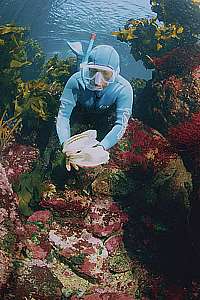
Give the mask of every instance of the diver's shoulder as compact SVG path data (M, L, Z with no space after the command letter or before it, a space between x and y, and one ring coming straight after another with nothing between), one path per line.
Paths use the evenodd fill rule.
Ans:
M123 77L124 76L119 75L116 80L118 84L122 85L125 89L130 89L131 88L132 90L132 87L129 81Z
M66 88L72 88L72 89L74 88L79 89L80 83L81 85L83 84L82 81L81 72L79 72L81 71L77 72L72 75L71 76L68 80L66 84Z
M82 72L78 71L72 75L69 79L70 80L77 80L81 79L81 73Z

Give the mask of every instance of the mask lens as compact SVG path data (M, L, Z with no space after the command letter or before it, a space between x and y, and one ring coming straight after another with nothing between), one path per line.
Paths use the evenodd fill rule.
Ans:
M89 78L92 79L97 75L95 74L99 71L96 69L92 68L88 68L88 70Z
M101 72L103 77L105 81L109 82L109 79L110 81L113 76L113 71L103 70Z

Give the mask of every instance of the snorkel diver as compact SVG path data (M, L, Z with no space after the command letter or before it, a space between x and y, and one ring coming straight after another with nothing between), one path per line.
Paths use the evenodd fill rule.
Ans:
M65 142L70 138L70 118L73 110L77 104L82 106L92 113L92 111L99 111L104 112L115 103L115 110L116 118L112 128L99 143L96 147L103 147L106 151L116 144L123 136L129 119L132 113L133 97L133 90L129 82L119 74L120 72L120 62L118 53L114 48L108 45L100 45L91 49L96 36L91 35L91 40L86 55L84 56L80 65L80 71L77 72L70 77L66 84L60 99L60 106L57 118L56 128L60 143L64 146ZM77 170L78 166L71 164ZM70 164L67 169L71 169Z

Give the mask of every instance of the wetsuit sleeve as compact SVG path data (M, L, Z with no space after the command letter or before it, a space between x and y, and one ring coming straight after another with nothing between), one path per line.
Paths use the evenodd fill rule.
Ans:
M78 82L74 75L72 75L66 84L63 92L60 99L60 106L57 118L56 125L57 133L61 144L67 140L70 136L70 117L73 109L76 105L77 98L77 94L79 87Z
M106 150L112 147L113 146L121 139L125 132L128 122L129 119L132 113L133 99L133 90L130 84L121 90L116 100L116 119L114 127L111 130L104 138L100 143L104 148Z

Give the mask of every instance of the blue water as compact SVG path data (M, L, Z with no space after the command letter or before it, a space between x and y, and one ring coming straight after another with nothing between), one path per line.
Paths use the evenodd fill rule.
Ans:
M24 25L31 28L31 35L38 40L48 57L51 56L57 52L62 59L71 53L66 43L67 40L74 41L82 41L84 44L89 38L91 32L96 32L97 36L96 45L103 44L108 44L114 46L121 58L121 74L127 78L137 77L147 79L151 77L151 71L146 71L141 62L135 62L133 58L129 53L130 49L127 44L119 41L110 32L118 30L118 28L123 26L127 19L144 17L153 15L150 8L149 0L109 0L105 1L91 0L14 0L1 0L0 5L0 23L15 22L20 25Z

